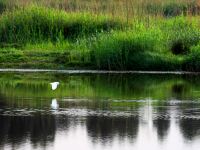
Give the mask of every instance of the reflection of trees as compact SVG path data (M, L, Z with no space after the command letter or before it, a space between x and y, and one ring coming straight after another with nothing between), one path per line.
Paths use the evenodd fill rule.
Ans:
M187 139L191 140L196 136L200 135L200 120L190 119L181 119L180 122L180 126L181 132L182 132L184 137Z
M171 75L140 75L134 74L132 75L100 75L92 76L88 77L88 78L90 82L89 86L90 85L97 96L102 97L102 95L108 97L115 98L130 99L134 98L135 99L139 99L149 97L153 99L168 99L172 97L179 98L190 98L193 96L191 92L191 87L193 86L188 79L189 78L184 78L184 76Z
M157 131L157 133L159 137L159 139L163 140L168 133L168 132L170 125L170 119L168 118L164 118L166 117L161 118L162 116L162 115L166 115L167 113L167 109L163 107L159 107L155 110L157 110L157 114L159 114L160 118L158 118L157 118L153 120L153 124Z
M41 144L41 145L45 146L47 142L52 142L54 139L56 127L55 124L55 120L54 116L48 115L49 116L45 115L37 114L31 117L29 116L0 116L0 145L5 145L8 141L10 144L14 146L24 142L28 136L30 139L33 145Z
M154 119L153 123L157 130L157 133L159 137L159 139L163 140L167 134L170 126L170 120L159 118L155 120Z
M117 136L119 136L120 139L123 139L127 137L130 139L132 139L136 138L138 132L139 120L138 116L136 117L106 117L100 116L102 117L96 116L91 116L87 118L86 126L87 124L87 130L90 137L91 137L94 142L97 141L99 142L100 141L104 143L106 143L112 141Z

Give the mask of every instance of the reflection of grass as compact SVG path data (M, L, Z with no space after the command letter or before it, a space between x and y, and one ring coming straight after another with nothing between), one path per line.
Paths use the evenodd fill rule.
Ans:
M31 108L49 108L53 98L57 99L61 108L82 108L95 109L99 108L107 110L126 110L137 109L145 105L150 101L153 100L151 104L154 106L159 106L168 105L168 100L178 100L185 101L183 100L195 101L199 99L200 95L200 89L198 84L200 80L198 76L155 75L68 75L64 74L38 73L18 74L8 73L10 74L5 73L0 75L0 95L2 104L9 105L10 107ZM61 83L56 91L52 91L49 83L53 81L58 81ZM193 104L185 103L184 102L179 105L183 108ZM75 99L68 101L64 99Z
M200 96L198 92L194 93L193 91L198 91L200 87L192 83L199 79L196 77L190 81L186 78L173 76L158 76L160 75L152 76L148 75L140 76L135 75L131 76L121 75L113 75L107 76L103 75L79 76L74 76L56 77L52 74L40 75L42 74L21 74L13 76L13 74L5 74L5 76L1 75L0 82L1 92L0 92L3 96L13 98L17 97L36 98L45 98L49 99L57 97L58 98L68 97L75 98L81 98L101 100L111 100L112 105L116 105L114 100L134 100L147 99L164 100L172 98L182 99L197 98ZM51 91L49 82L57 80L62 83L56 91ZM34 78L37 76L39 78Z

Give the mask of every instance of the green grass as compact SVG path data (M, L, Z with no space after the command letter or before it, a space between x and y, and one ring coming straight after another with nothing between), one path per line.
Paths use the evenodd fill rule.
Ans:
M98 69L121 70L163 70L167 71L170 70L179 70L186 69L184 65L186 61L191 54L196 52L191 52L192 47L198 44L200 36L200 32L198 26L198 22L194 21L196 19L188 21L186 17L177 17L172 19L164 20L157 21L155 25L154 21L150 23L150 26L147 26L143 23L138 23L134 25L134 27L129 30L123 31L114 31L110 34L103 34L98 37L91 47L91 60L95 65ZM189 68L190 64L187 68Z
M6 12L1 16L0 25L0 43L8 43L13 44L13 43L24 46L23 44L28 42L35 43L46 40L47 41L49 40L53 42L57 42L61 41L65 39L75 39L75 38L89 35L104 31L108 31L112 29L118 29L123 27L123 22L120 20L114 20L106 16L100 16L92 15L88 13L66 13L66 12L53 9L44 8L42 7L31 6L23 9L18 9L10 12Z
M61 69L75 68L80 69L95 69L118 70L140 70L187 71L200 71L200 45L200 22L198 16L190 17L184 15L171 18L154 17L150 17L146 20L139 19L138 17L134 18L127 23L121 18L116 19L108 15L98 15L81 12L74 13L56 9L41 7L35 5L31 5L22 9L17 8L10 11L5 11L0 18L0 64L2 68L38 68Z
M183 64L183 68L184 70L195 71L200 71L200 45L198 44L197 46L193 46L191 49L191 52L187 56Z
M96 65L101 69L138 69L142 67L144 65L140 64L139 65L141 57L151 57L150 55L155 51L159 51L158 47L159 48L162 48L157 45L159 40L160 35L150 29L150 30L143 31L146 29L136 29L135 31L133 30L128 31L124 32L114 32L109 35L106 34L99 37L95 42L91 52L93 56L91 59L94 59L94 63L96 60ZM146 58L146 62L141 62L145 64L147 64L145 63L152 60L147 60Z

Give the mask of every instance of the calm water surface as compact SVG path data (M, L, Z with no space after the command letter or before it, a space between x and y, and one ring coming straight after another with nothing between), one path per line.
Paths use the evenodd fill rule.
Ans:
M0 150L6 150L31 149L64 150L68 149L75 150L127 150L133 149L138 150L171 150L175 149L188 150L199 150L200 146L200 75L163 75L133 74L129 75L123 74L81 74L47 73L43 72L41 73L0 73ZM52 92L50 82L59 81L61 85L54 91Z

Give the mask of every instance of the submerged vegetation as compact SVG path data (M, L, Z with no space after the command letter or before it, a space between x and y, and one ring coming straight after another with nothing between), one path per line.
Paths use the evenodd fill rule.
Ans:
M187 71L200 71L200 20L199 22L200 2L197 0L189 1L185 0L169 1L161 1L157 0L145 1L126 0L116 1L112 1L105 0L101 3L99 0L67 1L62 0L58 1L48 0L19 0L12 2L9 0L0 0L0 63L1 67L24 68L54 68L59 69L76 68L95 69L118 70L163 70L170 71L174 70Z

